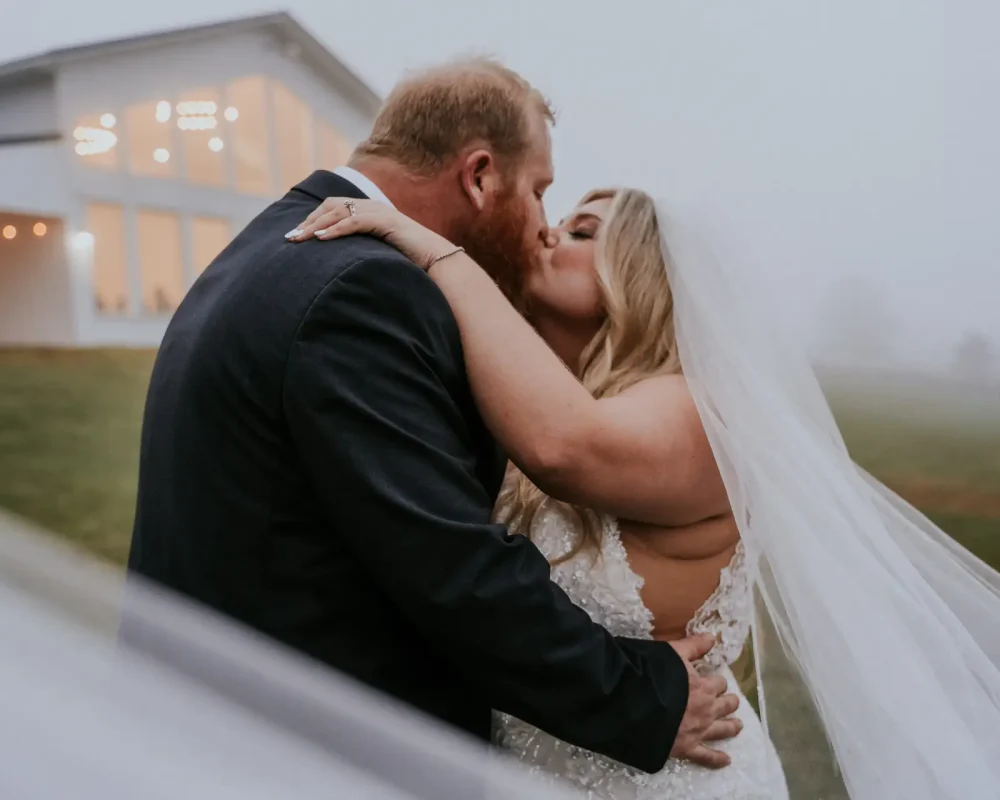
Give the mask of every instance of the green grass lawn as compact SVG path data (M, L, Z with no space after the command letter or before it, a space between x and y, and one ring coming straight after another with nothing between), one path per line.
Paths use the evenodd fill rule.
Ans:
M139 435L146 388L154 356L150 351L118 350L66 351L0 350L0 506L26 517L115 563L126 559L133 516ZM1000 569L1000 393L959 391L942 383L902 376L877 376L862 381L841 375L825 375L824 384L855 459L930 516L949 533L990 564ZM785 702L801 708L801 727L793 732L796 756L785 764L794 797L821 797L832 800L846 796L829 769L830 757L809 718L809 701L804 697L784 697Z
M126 558L134 510L139 436L144 399L154 355L151 351L107 350L69 351L0 350L0 505L74 541L94 553L120 563Z

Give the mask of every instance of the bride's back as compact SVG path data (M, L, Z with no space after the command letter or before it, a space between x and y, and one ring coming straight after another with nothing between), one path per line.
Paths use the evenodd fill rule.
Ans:
M619 520L620 536L631 568L642 580L641 598L653 617L653 636L659 639L680 639L686 635L688 626L719 586L721 572L732 564L739 544L739 533L734 519L730 513L680 527L659 527Z
M748 574L734 518L727 513L678 527L653 526L596 514L600 529L598 537L584 537L580 517L563 504L548 497L526 527L510 520L507 508L498 508L498 519L511 525L511 531L529 536L553 565L552 578L573 601L616 636L677 640L695 632L718 636L727 646L712 654L713 665L731 664L741 651L750 627Z

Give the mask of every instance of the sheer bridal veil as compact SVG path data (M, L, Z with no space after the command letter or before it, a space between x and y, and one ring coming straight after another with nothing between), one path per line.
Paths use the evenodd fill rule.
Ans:
M800 769L837 771L852 800L964 800L989 796L1000 788L1000 575L955 543L935 525L852 462L811 367L794 339L777 334L765 303L753 301L758 289L734 269L726 269L710 255L705 238L672 219L661 203L657 214L675 302L675 319L682 364L721 470L751 563L756 563L755 590L758 612L753 639L762 717L789 773ZM811 713L830 748L806 764Z

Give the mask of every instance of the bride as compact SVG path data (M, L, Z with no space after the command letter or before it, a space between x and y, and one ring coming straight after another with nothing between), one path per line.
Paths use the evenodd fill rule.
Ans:
M450 243L380 202L357 200L350 213L342 197L328 200L299 228L325 240L358 233L381 236L427 270L447 298L459 322L470 380L482 413L513 462L496 512L512 529L530 537L550 560L553 579L596 620L616 635L660 639L710 632L718 642L698 668L725 677L734 693L740 692L731 669L752 634L765 630L776 639L794 678L759 661L763 638L754 637L763 724L744 697L736 716L743 731L722 745L732 764L719 772L672 760L657 775L646 774L563 742L506 714L496 715L497 742L531 767L603 798L757 799L789 797L780 760L769 735L802 714L787 704L788 683L797 680L812 700L850 797L964 800L987 796L1000 782L1000 575L967 553L895 495L853 466L805 358L788 339L768 334L768 317L753 308L753 289L720 267L641 190L622 189L591 192L551 234L542 259L527 275L529 325L517 314L485 273Z

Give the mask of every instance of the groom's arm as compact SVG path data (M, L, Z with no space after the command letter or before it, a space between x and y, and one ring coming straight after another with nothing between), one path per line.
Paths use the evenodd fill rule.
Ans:
M411 263L389 256L352 265L325 289L304 320L289 356L284 395L289 425L331 519L397 606L464 671L487 687L494 705L564 739L651 772L660 769L668 757L687 704L686 667L669 645L614 638L587 617L549 578L549 565L533 543L491 523L492 501L475 475L466 422L448 386L464 380L460 338L450 308L432 281Z

